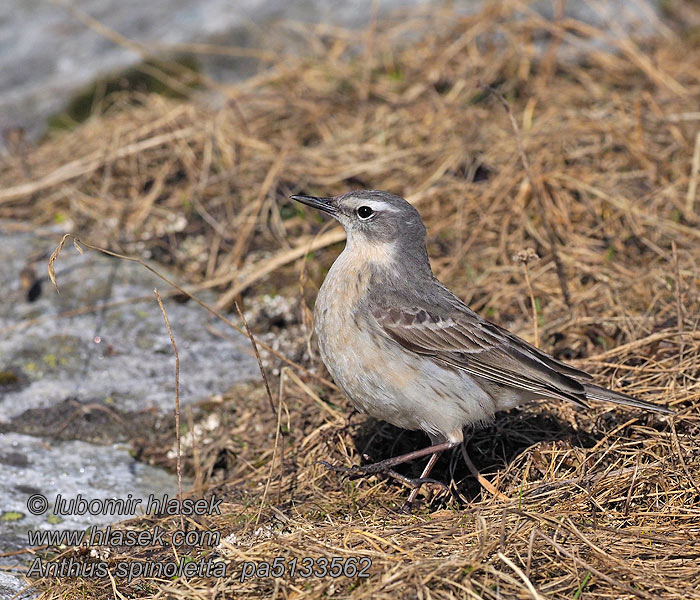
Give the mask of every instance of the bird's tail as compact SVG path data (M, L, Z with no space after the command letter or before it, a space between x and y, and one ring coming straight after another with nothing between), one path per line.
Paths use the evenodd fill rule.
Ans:
M639 408L666 414L674 414L674 411L663 405L658 405L636 399L623 393L613 391L606 388L591 384L584 384L586 398L598 401L609 402L631 407Z

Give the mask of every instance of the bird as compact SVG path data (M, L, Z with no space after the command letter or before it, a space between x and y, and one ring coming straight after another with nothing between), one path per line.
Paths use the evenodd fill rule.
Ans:
M417 209L402 197L380 190L357 190L333 197L293 195L289 198L324 212L339 221L346 231L346 245L327 273L318 293L314 308L314 326L321 359L341 391L359 411L403 429L424 431L432 441L430 446L360 468L365 474L387 471L398 464L430 455L403 508L410 510L422 482L426 481L440 454L460 444L466 461L463 429L468 426L483 426L492 421L496 412L507 410L539 398L561 399L587 409L590 400L670 414L672 410L593 384L591 375L549 355L514 334L480 316L436 278L431 268L425 242L427 230Z

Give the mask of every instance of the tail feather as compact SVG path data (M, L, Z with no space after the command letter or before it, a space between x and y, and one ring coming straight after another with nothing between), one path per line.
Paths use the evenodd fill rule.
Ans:
M613 391L606 388L591 384L584 384L586 398L598 401L610 402L626 406L648 410L666 414L674 414L674 411L667 407L662 405L658 405L636 399L623 393Z

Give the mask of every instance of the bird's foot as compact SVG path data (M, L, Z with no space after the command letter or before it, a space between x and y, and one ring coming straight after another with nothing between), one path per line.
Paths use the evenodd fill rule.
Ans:
M399 512L408 515L412 513L414 504L413 501L406 500L402 506L399 510Z
M328 469L338 473L346 475L352 478L361 477L388 471L388 469L375 471L367 468L375 465L360 466L356 465L349 467L341 465L334 465L326 461L318 460L317 463L322 465Z
M410 478L395 471L386 465L381 465L384 461L362 466L355 465L348 467L340 465L334 465L322 460L318 460L317 463L322 465L330 470L352 476L356 476L371 475L381 473L385 473L395 479L401 481L409 487L414 488L418 488L425 484L435 484L446 489L449 487L442 482L431 478Z
M414 501L420 487L425 484L432 484L449 491L449 486L442 482L431 478L421 478L411 479L399 476L400 479L412 487L413 489L409 497L401 507L400 512L407 514L411 514L414 506Z
M344 474L355 478L365 476L383 473L391 477L400 481L409 487L413 488L411 494L400 510L401 513L410 514L412 511L414 500L418 489L425 484L433 484L448 490L449 486L442 482L428 477L416 478L410 478L391 469L392 464L385 464L390 461L382 461L368 465L362 466L354 465L350 467L339 465L333 465L326 461L320 460L316 462L335 472Z
M350 467L339 465L333 465L326 461L318 460L317 463L322 465L329 469L339 473L358 476L392 472L390 467L394 465L388 460L366 465L354 465Z

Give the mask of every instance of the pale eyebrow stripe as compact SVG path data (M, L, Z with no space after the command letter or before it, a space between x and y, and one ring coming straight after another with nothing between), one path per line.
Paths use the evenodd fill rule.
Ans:
M382 201L372 200L367 200L356 198L352 198L353 202L354 202L353 209L356 209L361 206L368 206L374 210L380 210L390 212L399 212L399 209L386 202Z

